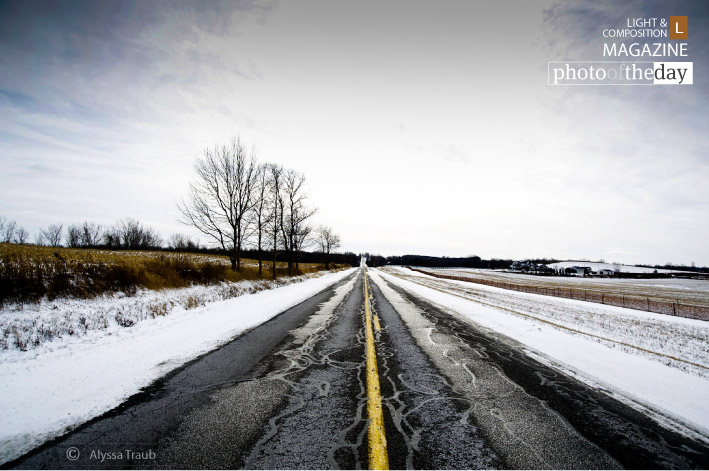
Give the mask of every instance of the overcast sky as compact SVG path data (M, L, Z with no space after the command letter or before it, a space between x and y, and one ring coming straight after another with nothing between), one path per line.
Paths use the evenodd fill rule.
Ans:
M158 229L163 237L190 229L177 223L176 200L186 192L195 157L206 147L225 142L237 135L256 147L260 158L305 172L312 203L320 208L315 222L328 224L341 234L344 251L512 258L540 257L601 259L630 263L709 263L708 28L708 2L499 2L361 2L312 1L260 2L37 2L0 2L0 212L27 228L33 237L41 226L90 220L108 224L130 215ZM627 17L689 15L689 60L694 62L695 85L654 87L548 87L547 60L603 60L601 30L608 27L623 27Z

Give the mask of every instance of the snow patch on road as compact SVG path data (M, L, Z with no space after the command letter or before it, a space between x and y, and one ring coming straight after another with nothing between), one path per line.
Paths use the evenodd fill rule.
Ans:
M317 312L310 316L304 325L293 331L292 334L294 337L294 344L298 345L316 341L314 334L327 328L336 308L343 300L348 293L352 291L357 278L353 277L349 282L335 289L335 294L326 302L321 305Z

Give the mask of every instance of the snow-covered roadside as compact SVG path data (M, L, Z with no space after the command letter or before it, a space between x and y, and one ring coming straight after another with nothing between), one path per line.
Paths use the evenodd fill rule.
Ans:
M7 352L2 350L32 350L40 348L54 348L57 342L64 342L67 338L92 334L97 330L110 331L132 326L146 319L164 316L205 305L209 303L299 282L325 275L325 271L305 275L269 280L226 282L214 285L198 285L182 288L158 290L142 289L131 295L120 293L107 294L91 299L70 299L42 300L39 304L7 305L0 309L0 362Z
M671 316L578 300L520 292L461 281L435 278L428 275L400 268L392 267L385 270L429 287L458 295L486 306L498 308L506 313L535 319L555 328L587 337L633 354L640 355L709 379L709 323L705 321Z
M693 431L701 434L703 440L709 441L709 403L706 399L709 383L707 379L616 348L556 329L548 324L531 319L518 316L457 296L432 289L379 270L372 270L372 278L380 276L386 280L485 327L501 333L527 346L529 354L550 365L568 372L588 383L599 386L625 402L648 412L657 419L684 432Z
M0 358L0 463L9 461L50 439L113 408L159 377L189 361L228 342L239 334L264 322L352 274L355 269L349 269L281 287L212 303L188 310L176 305L170 315L146 319L131 327L88 332L86 336L65 338L60 342L50 342L38 349L27 352L5 351Z

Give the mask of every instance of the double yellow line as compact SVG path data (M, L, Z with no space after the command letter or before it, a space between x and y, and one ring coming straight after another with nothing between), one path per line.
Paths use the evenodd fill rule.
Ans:
M372 316L370 306L371 294L365 268L364 276L365 320L366 345L367 391L368 398L367 407L369 422L368 436L369 456L369 469L376 470L388 470L389 466L382 405L381 393L378 373L373 326L374 322L377 331L381 329L377 315Z

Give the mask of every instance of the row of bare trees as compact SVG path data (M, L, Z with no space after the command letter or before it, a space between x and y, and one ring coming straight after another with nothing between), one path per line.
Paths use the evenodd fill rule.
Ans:
M161 247L162 242L157 232L153 229L131 218L126 218L111 226L106 226L90 221L69 225L65 230L63 224L52 224L39 230L35 243L39 245L58 247L64 245L74 248L92 248L101 247L113 249L149 249ZM0 215L0 242L24 244L29 242L29 233L14 221ZM185 236L174 234L168 241L168 248L181 249L199 248L197 244Z
M153 229L132 218L126 218L111 226L106 226L93 222L88 221L67 226L66 245L73 248L90 247L103 247L111 249L148 249L161 247L162 242L157 232ZM61 239L62 225L51 225L46 229L40 230L40 236L38 242L43 245L58 246Z
M275 164L258 162L253 149L249 150L239 138L234 138L229 144L208 149L195 162L195 176L189 187L188 195L179 202L180 222L195 228L215 246L223 250L230 258L232 269L240 271L243 250L256 249L260 276L264 274L265 257L270 256L274 279L279 256L287 261L289 275L297 271L301 252L316 241L329 269L329 255L340 247L340 237L328 226L313 227L311 220L318 210L309 203L304 173ZM115 249L144 249L161 247L162 242L157 232L128 217L112 226L105 226L92 222L69 225L65 230L62 224L53 224L40 230L37 241L40 245L61 246L63 237L68 247L103 247ZM12 221L0 216L0 242L27 243L29 233ZM199 249L199 244L184 236L175 233L167 242L169 247L178 250Z
M232 269L240 270L243 249L250 245L254 246L258 254L259 276L263 276L264 255L267 251L272 257L272 275L276 277L276 264L279 251L286 254L289 275L298 267L299 254L317 237L320 247L326 255L340 246L339 238L330 228L322 227L315 230L309 222L318 209L309 204L303 173L271 163L260 163L256 157L253 149L249 150L239 138L234 138L229 144L206 149L195 161L195 177L190 184L188 195L179 202L180 222L195 228L229 255Z
M340 238L330 227L320 226L314 230L303 223L315 210L299 211L298 191L284 191L283 187L296 189L302 175L295 179L296 174L276 166L267 165L261 168L250 227L245 228L252 240L248 247L252 251L256 249L259 259L259 273L262 277L265 253L273 253L273 246L284 251L293 246L296 269L300 250L316 242L321 253L325 255L326 268L329 268L329 255L340 246ZM104 225L90 221L68 225L52 224L39 230L35 241L37 245L56 247L126 249L147 249L166 248L170 250L189 252L204 250L199 241L180 233L172 234L164 243L155 230L131 218L126 218L113 225ZM15 221L0 214L0 242L23 244L29 243L30 234ZM289 197L274 198L274 189L281 191ZM278 228L274 234L273 227ZM273 186L268 182L276 182Z
M18 225L16 221L7 219L4 215L0 215L0 242L9 243L16 243L23 244L27 242L29 238L29 234L24 227Z

